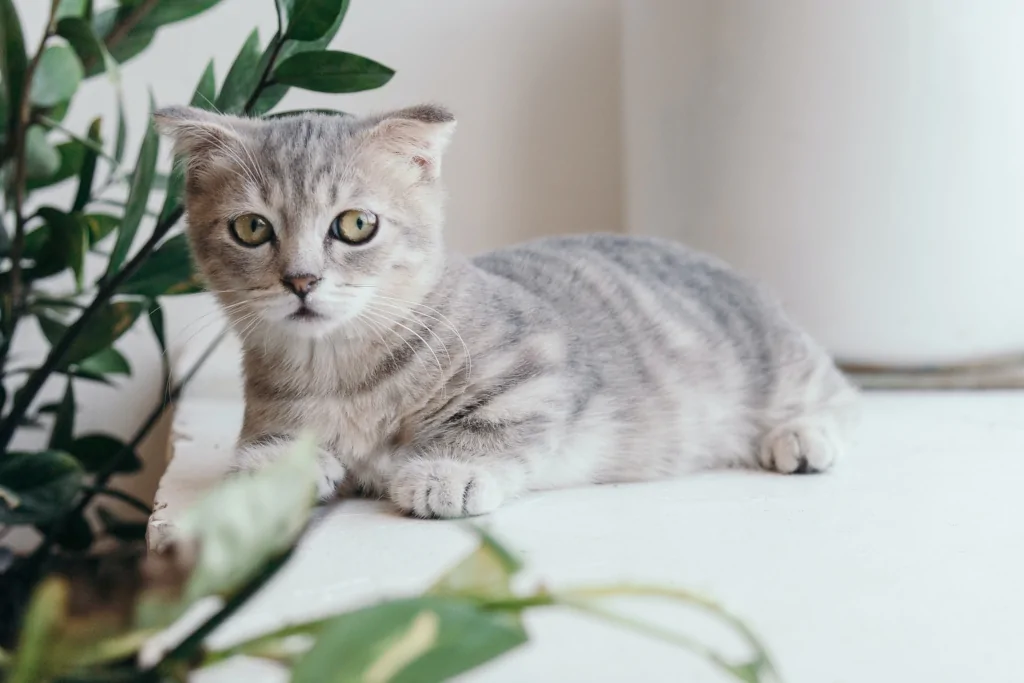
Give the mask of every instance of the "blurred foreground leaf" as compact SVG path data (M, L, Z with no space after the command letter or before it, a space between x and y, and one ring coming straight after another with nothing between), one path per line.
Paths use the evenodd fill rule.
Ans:
M28 524L47 523L65 511L78 492L83 474L81 467L71 455L57 451L45 451L36 453L18 452L5 454L0 461L0 524Z

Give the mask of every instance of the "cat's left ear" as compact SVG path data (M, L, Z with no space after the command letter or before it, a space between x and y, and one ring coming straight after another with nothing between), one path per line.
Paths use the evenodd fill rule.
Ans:
M388 151L403 156L420 168L425 180L436 180L440 175L441 161L455 130L457 120L450 111L438 105L426 104L394 111L373 119L368 128L369 139Z

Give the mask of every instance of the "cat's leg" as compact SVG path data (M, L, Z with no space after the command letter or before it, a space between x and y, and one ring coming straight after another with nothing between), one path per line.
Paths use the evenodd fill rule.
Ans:
M433 457L426 454L409 460L398 469L389 487L391 500L404 512L422 518L454 518L479 515L494 511L507 500L523 492L526 472L522 463L490 457L471 460L448 457Z
M294 436L277 434L272 435L244 436L239 439L229 471L234 474L255 472L291 452L299 442ZM345 477L345 469L334 453L323 447L318 447L318 459L319 471L317 479L317 493L320 500L325 501L333 497L338 487Z

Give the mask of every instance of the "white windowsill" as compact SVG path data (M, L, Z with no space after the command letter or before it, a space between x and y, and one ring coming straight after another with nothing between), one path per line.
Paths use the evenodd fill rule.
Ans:
M788 477L755 472L717 472L674 481L581 489L530 495L481 520L525 559L529 571L523 582L563 586L624 581L662 583L703 591L739 614L767 641L788 683L1011 681L1020 675L1016 652L1024 606L1024 495L1024 394L871 394L853 452L829 475ZM292 561L253 602L212 636L222 644L290 623L422 589L474 543L457 523L405 519L381 502L344 501L323 515ZM464 678L473 683L726 680L686 653L581 617L551 610L528 617L531 644ZM180 403L174 423L173 458L160 486L150 531L151 544L223 471L242 416L236 342L224 342ZM258 662L233 661L196 677L209 683L287 681L282 671ZM688 615L648 601L632 611L729 647L730 642Z

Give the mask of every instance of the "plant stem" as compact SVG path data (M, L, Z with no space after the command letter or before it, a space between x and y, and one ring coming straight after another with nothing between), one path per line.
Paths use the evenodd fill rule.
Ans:
M278 12L279 28L273 39L273 47L269 59L259 80L250 97L243 107L243 111L247 113L250 112L257 102L262 92L270 83L270 75L275 65L281 50L285 42L284 35L280 26L281 16Z
M294 551L293 546L280 556L271 560L255 578L227 600L224 606L163 657L157 667L169 661L178 659L187 661L198 652L202 644L203 640L243 605L264 586L291 557Z
M93 486L85 489L86 493L93 495L102 495L119 500L127 504L148 516L152 511L150 506L138 498L121 490L105 487Z
M102 145L96 141L79 135L64 126L59 122L47 116L41 114L35 117L39 123L49 128L60 132L94 152L111 164L113 171L121 170L119 162L105 151Z
M51 0L50 10L46 26L38 47L27 67L20 99L17 123L13 130L15 163L12 189L15 218L15 235L11 246L10 297L11 310L4 316L4 332L6 340L12 338L20 316L23 284L22 279L23 271L21 261L24 252L27 217L24 212L27 178L27 151L26 146L28 130L31 123L31 103L30 98L32 82L48 40L56 33L56 14L60 0Z
M158 223L152 235L141 248L138 253L110 278L104 281L94 298L79 317L68 329L51 349L42 365L31 374L23 387L17 392L15 401L9 414L0 424L0 453L6 450L21 419L26 413L48 377L60 366L72 345L96 314L100 312L117 291L121 284L136 272L183 214L184 210L180 205L165 220Z

